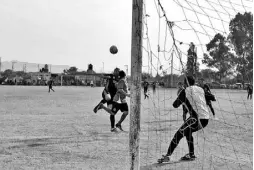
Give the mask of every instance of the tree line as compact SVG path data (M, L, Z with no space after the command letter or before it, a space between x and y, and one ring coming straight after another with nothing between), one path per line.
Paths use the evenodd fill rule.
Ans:
M253 72L253 16L251 12L246 12L243 14L238 13L230 22L229 25L229 33L226 37L219 33L216 34L210 42L206 45L206 49L208 53L203 54L202 64L205 64L208 68L199 72L198 68L200 63L197 63L196 70L198 74L195 76L212 77L221 82L222 78L232 77L236 79L241 82L252 82ZM187 65L186 74L192 74L193 70L194 70L192 62L191 63L192 58L188 57Z

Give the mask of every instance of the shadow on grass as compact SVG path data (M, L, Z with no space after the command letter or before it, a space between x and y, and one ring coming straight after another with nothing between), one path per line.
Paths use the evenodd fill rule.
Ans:
M164 167L168 165L181 163L183 161L175 160L177 161L172 161L164 163L160 163L159 165L159 163L155 163L150 165L142 166L141 165L140 170L147 170L162 169L160 168ZM168 166L167 169L168 170L170 170Z

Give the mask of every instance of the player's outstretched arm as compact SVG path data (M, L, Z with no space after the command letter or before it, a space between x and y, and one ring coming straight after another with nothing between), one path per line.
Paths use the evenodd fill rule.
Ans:
M183 102L183 100L184 102L186 98L185 94L185 90L183 89L180 93L177 98L173 103L173 107L176 108L178 108Z

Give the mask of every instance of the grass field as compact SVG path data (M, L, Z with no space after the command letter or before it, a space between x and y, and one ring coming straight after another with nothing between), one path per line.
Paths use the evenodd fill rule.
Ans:
M125 170L129 169L129 117L123 122L123 128L128 132L114 133L110 132L110 128L109 115L103 111L99 111L96 115L92 111L93 107L101 100L101 94L102 88L78 87L55 87L56 93L47 93L47 87L0 86L0 147L0 170L11 169L23 170L38 169L59 169L63 170L78 169L91 170L89 169L118 170ZM140 143L140 166L142 170L157 169L220 169L253 169L253 105L252 100L246 100L246 91L232 90L213 90L217 97L217 101L213 103L216 113L219 120L210 120L208 126L204 129L194 134L195 146L195 153L198 158L192 162L185 162L159 165L155 163L160 156L166 153L169 143L179 126L183 123L181 106L178 110L172 107L172 102L176 96L176 89L159 89L154 96L151 92L149 100L144 100L142 95L142 103ZM172 156L175 161L188 152L186 141L183 138ZM120 119L121 114L119 112L116 117L116 121Z

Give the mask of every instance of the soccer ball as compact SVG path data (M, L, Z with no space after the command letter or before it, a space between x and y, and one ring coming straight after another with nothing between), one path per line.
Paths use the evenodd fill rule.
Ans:
M110 53L115 54L119 51L118 50L116 46L114 45L113 44L110 48Z
M106 102L107 101L111 100L111 97L109 93L105 95Z

